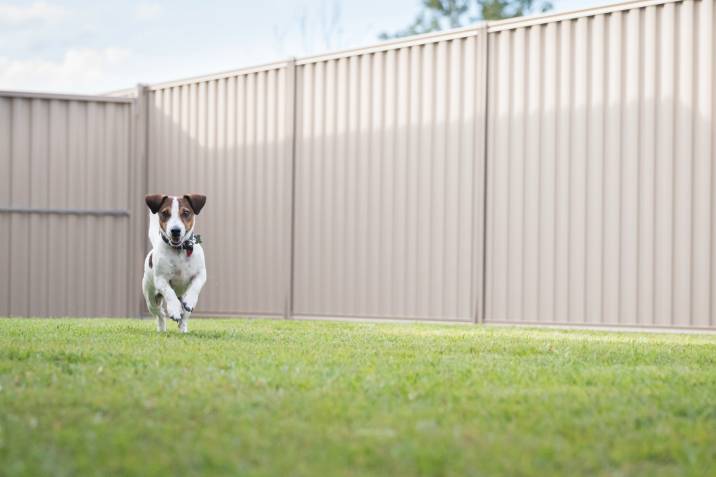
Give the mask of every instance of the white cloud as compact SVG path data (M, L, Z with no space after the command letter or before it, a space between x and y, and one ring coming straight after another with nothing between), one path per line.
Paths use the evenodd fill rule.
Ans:
M44 59L13 59L5 57L0 57L0 89L19 90L79 91L96 90L98 86L111 81L113 77L122 75L130 57L130 53L127 49L113 48L98 49L86 48L76 48L67 50L60 62Z
M162 12L162 7L157 4L139 4L134 11L135 18L139 20L148 20L159 17Z
M21 6L4 3L0 3L0 26L20 26L35 23L51 23L59 21L65 16L66 12L63 8L43 2L35 2L26 6Z

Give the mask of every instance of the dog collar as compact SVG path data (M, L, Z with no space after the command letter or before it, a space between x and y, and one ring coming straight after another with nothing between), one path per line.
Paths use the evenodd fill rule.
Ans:
M178 251L182 250L186 250L188 258L193 254L194 245L202 243L201 236L197 234L193 234L186 240L177 246L173 245L165 236L165 235L160 233L162 240L168 245Z

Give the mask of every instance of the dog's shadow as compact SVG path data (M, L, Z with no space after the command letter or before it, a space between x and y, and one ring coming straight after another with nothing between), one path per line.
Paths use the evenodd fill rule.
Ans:
M178 329L172 329L170 325L174 322L167 323L167 331L163 332L158 332L155 327L155 322L152 320L142 320L142 323L146 322L147 327L138 327L132 326L126 328L126 333L133 336L150 337L157 337L169 339L181 339L224 340L241 339L241 334L236 330L227 330L223 331L215 330L191 330L187 333L180 333Z
M192 330L187 333L177 333L181 338L186 339L199 339L222 340L227 340L238 339L242 336L234 330L219 331L213 330Z

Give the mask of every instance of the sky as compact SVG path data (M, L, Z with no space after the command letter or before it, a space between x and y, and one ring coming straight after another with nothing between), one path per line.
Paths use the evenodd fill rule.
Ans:
M134 86L139 83L148 84L268 63L293 56L298 57L339 49L376 44L380 33L400 30L411 22L420 9L420 0L298 0L294 1L262 0L253 1L237 0L194 1L129 0L125 1L56 0L18 1L0 0L0 90L40 91L85 94L96 94ZM553 0L554 11L572 10L610 2L610 0Z

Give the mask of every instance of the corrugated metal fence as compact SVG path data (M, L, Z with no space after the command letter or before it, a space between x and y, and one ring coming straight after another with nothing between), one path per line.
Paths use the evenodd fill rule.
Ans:
M359 317L490 322L715 327L712 297L716 297L716 200L713 138L715 49L713 0L634 2L577 12L511 20L385 43L378 46L140 88L133 99L0 98L0 167L7 168L12 188L0 192L0 220L13 248L0 256L8 271L0 281L0 315L135 315L141 308L139 289L146 222L142 193L204 191L210 199L197 224L207 241L209 281L200 301L200 312L211 315L262 315L292 317ZM65 216L4 209L39 208L125 209L130 217ZM124 233L131 266L116 258L116 250L94 246L94 221L101 221L100 234ZM82 252L78 291L68 291L66 262L74 264L74 256L51 253L54 248ZM80 187L71 167L87 168ZM45 173L38 163L63 172ZM72 137L84 139L75 153ZM94 186L103 199L92 203ZM114 181L102 182L110 170Z
M146 92L149 105L149 149L148 190L178 194L194 191L207 193L207 206L197 220L197 225L209 248L220 252L206 254L212 284L201 293L201 312L216 315L281 315L285 314L290 266L291 188L293 97L293 69L282 63L269 66L197 79L151 86Z
M0 244L0 315L31 316L63 315L82 316L124 316L136 314L137 302L133 297L136 284L130 278L127 258L131 253L131 234L136 233L136 227L130 227L129 200L142 190L133 188L131 180L131 99L26 94L0 92Z
M341 317L382 317L473 321L477 312L477 294L481 287L483 175L484 167L484 113L485 30L469 29L430 38L392 44L369 51L352 52L299 61L297 65L296 163L294 275L293 315Z
M526 21L490 28L488 183L488 196L486 317L487 321L705 327L716 325L712 300L716 296L714 216L716 209L714 154L714 1L650 2L636 8L620 8L545 21Z

